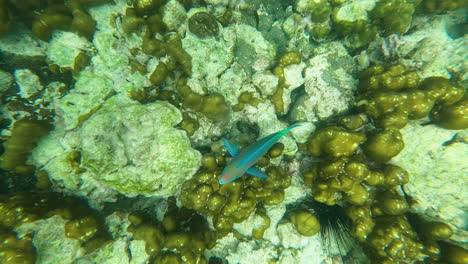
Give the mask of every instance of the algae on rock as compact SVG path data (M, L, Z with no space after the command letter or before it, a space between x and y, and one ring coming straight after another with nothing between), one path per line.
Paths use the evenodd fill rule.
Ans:
M357 80L353 78L356 69L351 56L347 52L345 47L340 42L330 42L332 43L323 44L317 48L317 55L309 60L304 71L305 78L304 83L305 93L299 96L295 103L291 107L289 114L289 118L290 122L305 121L313 122L325 119L333 115L346 111L350 103L353 99L353 92L356 88L357 84Z
M184 131L172 128L182 120L182 116L178 109L166 102L158 101L144 105L139 104L123 96L114 96L106 101L78 130L68 132L56 130L34 150L33 158L36 165L42 166L61 191L90 196L95 196L93 202L99 206L100 202L111 200L116 191L128 196L147 195L166 197L174 194L185 179L190 177L198 168L201 157L200 153L192 148ZM78 151L79 155L78 161L79 171L75 170L67 156L74 151ZM62 141L61 145L57 147L57 141Z

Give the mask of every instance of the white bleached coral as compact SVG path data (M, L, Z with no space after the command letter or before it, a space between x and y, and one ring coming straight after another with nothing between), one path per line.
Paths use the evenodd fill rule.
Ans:
M302 121L306 121L313 122L325 119L333 115L338 114L347 110L351 101L353 100L353 92L357 86L357 80L353 78L356 68L352 58L348 53L345 47L339 42L333 42L320 45L317 49L317 55L308 61L305 71L305 79L304 83L305 93L298 98L291 108L289 119L293 122Z

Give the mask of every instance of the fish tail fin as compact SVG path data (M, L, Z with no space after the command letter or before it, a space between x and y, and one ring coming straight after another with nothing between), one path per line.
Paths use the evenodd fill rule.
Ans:
M287 133L289 132L293 129L301 126L304 124L296 124L294 125L293 125L287 128L282 131L281 130L281 134L283 134L285 136L289 136L291 135Z

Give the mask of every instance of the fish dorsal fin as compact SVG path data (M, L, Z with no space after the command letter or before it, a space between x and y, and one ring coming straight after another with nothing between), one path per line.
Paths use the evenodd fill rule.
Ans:
M235 144L231 142L224 138L222 138L222 141L227 150L232 157L236 157L240 152L240 147Z
M268 175L266 174L258 168L253 166L251 167L247 170L247 172L248 174L258 177L266 179L267 177L268 179Z

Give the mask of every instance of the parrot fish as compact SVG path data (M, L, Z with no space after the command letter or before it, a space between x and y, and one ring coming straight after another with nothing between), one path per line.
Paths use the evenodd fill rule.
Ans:
M269 177L260 169L253 166L282 136L287 136L287 133L293 129L302 125L294 125L286 129L276 132L261 139L247 147L242 152L237 145L223 138L222 140L227 150L233 158L226 166L222 172L219 179L219 184L225 184L233 181L239 178L245 173L258 177L267 179Z

